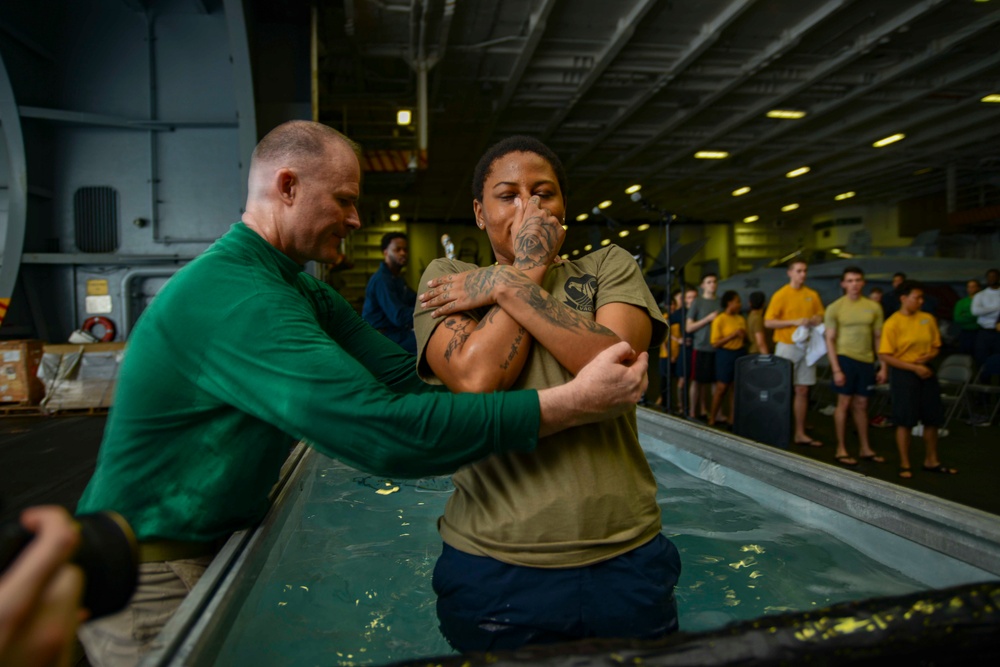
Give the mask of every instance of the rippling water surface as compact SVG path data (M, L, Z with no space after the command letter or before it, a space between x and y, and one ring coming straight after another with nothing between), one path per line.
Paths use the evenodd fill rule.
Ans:
M451 488L448 479L392 480L364 475L323 458L306 481L299 501L227 636L217 663L254 667L376 664L453 652L438 632L430 577L441 546L435 526ZM659 484L664 530L682 552L683 572L677 593L682 631L693 632L714 629L731 622L776 612L806 610L849 600L904 593L924 588L921 584L863 555L833 537L759 506L752 498L688 475L657 455L648 456Z

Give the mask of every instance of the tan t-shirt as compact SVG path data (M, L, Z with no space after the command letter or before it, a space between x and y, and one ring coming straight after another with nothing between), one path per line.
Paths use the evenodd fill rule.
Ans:
M638 442L635 411L604 422L568 429L540 440L536 451L498 454L460 469L453 476L455 489L438 524L442 539L456 549L517 565L548 568L577 567L606 560L646 543L660 531L660 511L656 499L656 482ZM646 310L654 325L651 346L661 343L667 327L633 257L614 244L577 260L549 267L541 286L563 304L592 316L604 304L617 302L631 304ZM513 389L546 388L564 383L573 377L547 350L533 342L524 368ZM441 319L435 320L418 306L414 317L420 375L430 382L440 382L432 376L423 357L428 340ZM434 277L479 268L456 260L438 259L431 263L420 280L421 286ZM467 313L479 320L487 310Z
M842 296L831 304L827 309L824 316L825 327L836 331L836 353L864 363L873 363L875 358L874 341L873 333L882 330L884 317L881 305L862 295L853 301L846 296Z

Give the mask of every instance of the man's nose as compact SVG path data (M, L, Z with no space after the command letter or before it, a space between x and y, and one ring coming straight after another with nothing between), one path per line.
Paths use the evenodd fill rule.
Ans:
M347 214L345 218L345 222L347 226L353 229L360 229L361 227L360 217L356 207L352 206L350 210Z

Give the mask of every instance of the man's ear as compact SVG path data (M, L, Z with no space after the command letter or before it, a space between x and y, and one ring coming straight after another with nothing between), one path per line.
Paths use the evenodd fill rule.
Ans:
M300 185L296 172L289 168L281 168L276 171L274 175L276 192L280 200L287 205L291 205L300 192Z

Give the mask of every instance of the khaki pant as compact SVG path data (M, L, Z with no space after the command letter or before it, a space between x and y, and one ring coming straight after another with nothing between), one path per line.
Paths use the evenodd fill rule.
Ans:
M121 612L82 625L78 632L89 662L95 667L134 667L153 647L153 641L206 570L214 556L204 556L199 558L161 562L142 563L139 567L139 579L136 591L128 606Z

